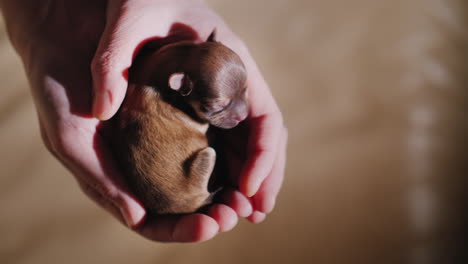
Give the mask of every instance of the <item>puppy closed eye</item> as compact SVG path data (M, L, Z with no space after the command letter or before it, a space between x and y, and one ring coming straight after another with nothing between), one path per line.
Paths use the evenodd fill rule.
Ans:
M216 105L210 108L208 112L211 115L215 115L220 113L227 109L231 104L232 102L232 100L229 100L226 104L222 105Z

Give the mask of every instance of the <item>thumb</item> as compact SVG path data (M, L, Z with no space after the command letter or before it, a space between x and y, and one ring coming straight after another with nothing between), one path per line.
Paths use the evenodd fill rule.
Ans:
M124 99L128 83L127 76L128 69L131 65L133 57L133 53L138 45L138 33L129 26L128 20L121 12L119 8L113 8L110 1L108 9L106 26L102 35L96 52L91 64L91 70L93 82L93 105L92 112L95 117L101 120L106 120L112 117L116 112Z

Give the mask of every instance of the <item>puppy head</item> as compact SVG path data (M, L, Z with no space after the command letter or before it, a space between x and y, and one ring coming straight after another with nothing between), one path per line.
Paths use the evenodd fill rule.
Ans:
M190 62L185 72L180 72L171 74L168 79L168 86L172 89L178 91L192 107L200 118L214 126L227 129L235 126L246 118L248 114L247 92L246 79L247 79L245 67L238 55L222 44L215 41L214 31L207 40L209 41L200 44L194 53L191 57Z

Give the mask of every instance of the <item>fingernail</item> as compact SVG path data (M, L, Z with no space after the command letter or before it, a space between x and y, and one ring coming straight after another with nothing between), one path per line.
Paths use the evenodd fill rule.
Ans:
M246 203L248 204L239 212L239 216L242 217L246 217L250 216L253 212L253 208L251 204L250 203Z
M135 212L130 212L124 209L125 208L120 208L120 211L124 219L127 226L131 228L133 228L139 225L144 221L145 217L146 214L144 209L141 209L137 208L133 210Z
M110 110L112 102L112 99L110 91L106 91L102 92L103 91L98 91L94 93L93 104L93 115L97 118L102 120L108 118L106 115L109 110Z
M256 183L254 184L247 185L247 187L244 194L248 197L249 197L249 198L254 196L257 192L259 188L259 184Z
M276 201L277 200L273 197L271 196L267 196L264 198L263 205L263 212L267 214L271 213L274 208Z
M129 227L133 227L135 225L132 218L131 217L123 208L120 208L121 215L122 215L124 219L127 226Z
M264 221L266 217L266 214L256 211L252 214L252 215L248 217L248 220L255 224L256 224L260 223Z

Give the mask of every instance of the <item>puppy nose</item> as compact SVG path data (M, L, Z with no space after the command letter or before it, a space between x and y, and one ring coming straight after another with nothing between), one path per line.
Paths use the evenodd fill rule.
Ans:
M247 115L248 114L244 114L240 115L237 115L235 118L236 121L240 122L246 119Z

